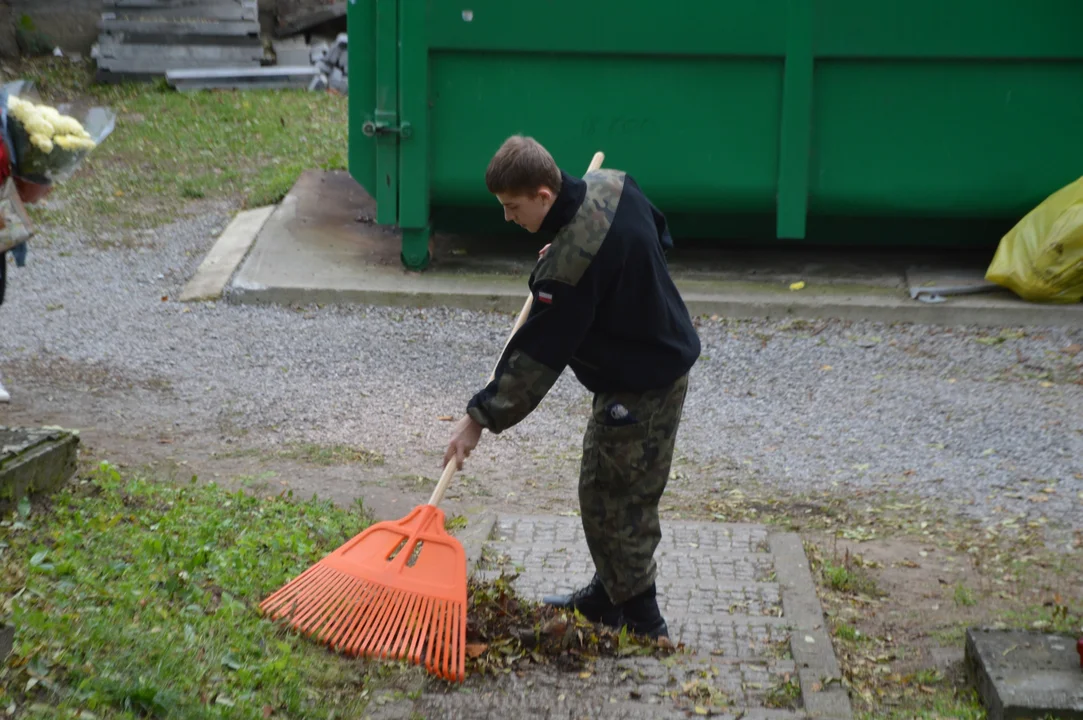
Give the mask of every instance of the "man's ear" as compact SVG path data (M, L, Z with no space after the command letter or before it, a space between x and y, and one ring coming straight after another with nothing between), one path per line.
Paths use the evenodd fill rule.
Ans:
M536 192L536 196L543 200L546 203L552 203L555 197L555 193L548 186L540 186Z

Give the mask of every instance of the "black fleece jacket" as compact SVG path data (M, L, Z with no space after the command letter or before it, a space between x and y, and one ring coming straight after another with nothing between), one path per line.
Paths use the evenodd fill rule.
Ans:
M582 385L594 393L643 391L666 387L691 369L702 348L688 311L669 274L665 254L673 244L664 216L646 197L631 176L618 171L601 170L579 179L562 172L562 187L539 232L551 245L532 273L528 284L534 299L528 318L510 341L499 362L494 380L468 401L468 413L495 434L516 424L535 408L566 366L571 368Z

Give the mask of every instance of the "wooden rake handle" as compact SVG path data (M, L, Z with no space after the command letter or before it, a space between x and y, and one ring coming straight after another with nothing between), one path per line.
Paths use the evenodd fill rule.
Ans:
M532 307L533 294L528 293L526 300L506 341L486 384L490 383L495 377L495 373L500 360L515 334L525 321ZM445 467L440 480L427 503L434 506L440 503L456 470L456 462L453 457ZM605 157L603 152L599 151L594 154L586 172L588 173L600 168Z

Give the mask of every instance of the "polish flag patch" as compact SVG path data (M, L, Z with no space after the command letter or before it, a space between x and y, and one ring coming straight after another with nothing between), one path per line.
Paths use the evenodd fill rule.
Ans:
M552 304L552 294L547 292L539 291L537 297L539 302L547 304Z

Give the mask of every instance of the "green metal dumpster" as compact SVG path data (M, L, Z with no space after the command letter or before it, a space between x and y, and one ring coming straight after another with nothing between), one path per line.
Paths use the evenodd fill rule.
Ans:
M597 149L606 152L606 165L629 171L671 220L675 237L799 240L840 239L846 227L862 227L855 241L873 246L891 241L939 244L974 239L995 244L1001 232L1051 192L1083 174L1083 2L1076 0L682 0L666 3L637 0L349 0L349 172L377 201L377 222L401 227L403 263L416 270L428 264L428 236L433 229L492 228L503 216L483 184L490 156L507 136L519 132L539 138L567 171L579 174Z

